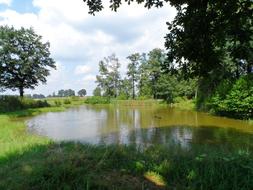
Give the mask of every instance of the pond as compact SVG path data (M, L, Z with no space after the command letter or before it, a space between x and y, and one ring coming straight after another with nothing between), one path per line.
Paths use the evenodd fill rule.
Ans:
M29 132L48 137L56 141L76 141L84 143L99 144L122 144L144 146L154 145L177 146L188 150L195 146L199 146L224 147L228 149L240 148L253 149L253 126L244 121L237 120L220 117L212 116L208 114L192 111L186 111L164 106L140 106L134 107L130 106L108 105L86 105L75 108L71 108L64 112L50 113L43 114L28 120L27 123Z

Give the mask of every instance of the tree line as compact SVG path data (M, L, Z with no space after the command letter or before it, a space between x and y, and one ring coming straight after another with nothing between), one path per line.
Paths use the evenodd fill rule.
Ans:
M47 97L67 97L76 96L76 92L74 90L70 89L65 89L67 90L62 89L60 90L56 93L54 92L50 95ZM87 93L85 89L82 89L78 91L77 94L78 96L82 97L86 96Z
M121 65L119 59L113 54L105 58L99 62L99 73L96 78L97 88L93 91L93 95L98 96L104 96L113 98L124 99L134 99L138 98L143 99L151 98L156 99L163 99L169 102L173 102L175 97L180 96L184 96L190 98L194 97L196 92L197 79L190 79L186 80L176 73L174 74L168 74L162 71L162 67L166 60L166 54L164 50L156 48L147 53L135 53L128 56L127 59L128 61L127 70L124 76L121 76L119 69ZM178 72L182 72L179 69Z

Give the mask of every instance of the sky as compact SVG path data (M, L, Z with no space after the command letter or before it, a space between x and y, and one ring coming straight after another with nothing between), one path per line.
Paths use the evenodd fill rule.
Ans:
M90 96L93 90L96 86L95 80L98 73L98 65L99 61L113 53L119 58L121 65L121 70L122 75L125 73L127 64L126 56L138 52L140 53L147 52L155 48L160 48L164 49L164 37L167 31L166 22L172 20L176 14L176 10L167 4L162 8L153 8L149 10L140 5L134 4L131 5L123 4L116 13L109 9L108 1L105 1L105 9L94 16L88 14L88 8L82 0L0 0L0 25L11 25L17 28L23 27L28 28L33 27L36 33L43 37L43 42L50 42L50 47L51 57L56 61L57 70L52 70L46 85L41 84L33 90L25 90L25 94L43 94L48 95L61 89L72 89L76 91L85 88ZM5 94L14 94L10 91L6 91Z

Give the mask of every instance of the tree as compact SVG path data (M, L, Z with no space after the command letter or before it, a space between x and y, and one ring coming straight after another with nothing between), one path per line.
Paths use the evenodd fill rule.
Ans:
M111 97L116 97L118 94L119 85L120 81L120 71L119 73L120 64L118 59L115 54L112 54L112 55L105 58L99 62L99 75L96 76L97 80L95 81L98 83L98 87L99 87L102 89L103 93L103 95Z
M147 56L144 52L141 57L141 59L139 69L139 78L140 76L138 88L139 90L139 96L150 98L152 98L153 95L152 94L151 84L150 77L149 67L148 63Z
M49 43L42 43L42 37L36 34L32 28L28 29L23 28L19 29L14 29L13 27L5 26L1 26L0 29L0 84L1 88L5 89L18 90L21 97L23 97L24 93L24 89L34 89L41 81L44 85L46 82L46 78L50 73L50 68L56 68L54 60L50 56Z
M156 48L158 49L154 49L148 53L148 63L149 74L151 85L152 93L154 98L156 99L157 97L157 83L162 74L161 69L162 71L162 65L164 64L165 60L165 54L163 51L163 50Z
M82 89L78 91L78 95L82 97L86 96L87 93L85 89Z
M75 91L71 89L67 89L69 90L65 90L64 95L66 97L75 96Z
M101 88L97 87L93 90L93 96L99 96L100 98L101 94Z
M66 97L75 96L75 91L71 89L65 90L61 89L63 90L59 90L58 93L58 97Z
M102 1L103 0L84 0L82 1L86 2L89 8L89 13L94 15L95 13L101 11L104 7ZM150 8L154 6L158 8L163 6L164 2L168 2L168 0L158 0L154 1L146 0L136 0L136 1L138 4L143 3L145 4L145 7ZM111 0L110 3L111 3L110 6L111 10L115 11L119 8L122 3L122 1L120 0ZM129 4L135 0L127 0L126 2ZM172 0L171 0L171 4L174 1L174 4L178 2L174 0ZM181 0L180 2L182 2Z
M127 76L128 76L130 81L131 81L132 97L132 99L135 99L135 93L136 83L138 82L139 78L139 70L140 58L140 54L138 53L134 53L136 54L132 54L126 58L130 60L130 62L127 67L128 71L127 72Z
M58 97L64 97L65 95L65 90L61 89L63 90L59 90L58 93Z
M35 99L44 99L46 97L42 94L33 94L32 98Z
M130 98L132 94L131 93L131 86L132 88L131 81L127 78L125 78L120 81L119 93L119 97L117 98L124 100L124 99L128 99Z

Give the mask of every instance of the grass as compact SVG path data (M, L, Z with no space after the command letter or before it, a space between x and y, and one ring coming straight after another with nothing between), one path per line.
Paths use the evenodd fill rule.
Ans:
M184 110L195 110L195 104L194 100L180 97L176 98L175 99L175 103L171 105L174 107L177 108Z
M124 189L128 190L135 189L239 189L253 189L253 159L251 154L242 153L224 154L220 154L213 152L209 152L209 155L196 152L189 152L185 153L181 152L176 153L167 149L160 147L151 147L141 150L134 147L118 146L105 146L101 145L97 146L85 145L73 143L62 143L58 144L52 143L48 143L43 145L36 145L32 146L21 154L10 154L8 159L0 159L0 189L86 189Z
M48 98L46 99L48 103L52 106L61 107L71 107L81 105L85 103L86 98L80 97L55 97L53 98Z
M67 143L57 143L45 138L26 133L26 127L23 118L25 116L31 116L50 111L64 111L66 107L75 105L72 103L66 105L64 104L59 107L40 108L8 113L0 115L0 189L20 190L39 189L82 189L86 190L95 189L117 189L121 190L142 189L221 189L246 189L244 190L253 189L253 156L250 151L236 150L232 152L225 152L221 149L211 149L207 147L197 148L187 151L183 151L179 148L175 147L170 148L158 146L150 146L146 148L142 148L127 146L113 145L109 146L99 145L96 146L80 144L71 142Z
M150 99L148 100L112 100L113 105L114 104L117 104L125 106L151 106L156 105L163 104L163 102L159 100Z

